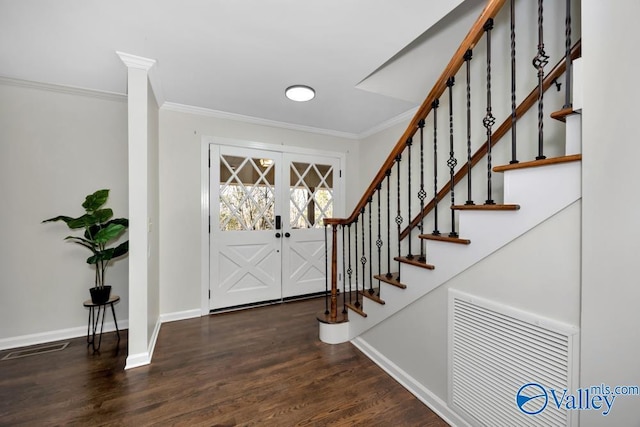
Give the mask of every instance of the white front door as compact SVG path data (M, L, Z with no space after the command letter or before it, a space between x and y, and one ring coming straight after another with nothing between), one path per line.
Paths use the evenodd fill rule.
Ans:
M339 198L339 159L328 156L312 156L227 146L210 145L211 166L210 173L210 215L211 219L210 242L210 310L280 299L324 291L326 280L324 218L334 216Z

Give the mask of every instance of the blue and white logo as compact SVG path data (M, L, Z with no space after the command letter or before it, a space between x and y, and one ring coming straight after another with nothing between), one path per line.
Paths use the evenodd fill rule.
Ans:
M549 399L546 391L544 387L537 383L527 383L519 389L516 395L516 403L520 411L528 415L535 415L543 411L547 407Z

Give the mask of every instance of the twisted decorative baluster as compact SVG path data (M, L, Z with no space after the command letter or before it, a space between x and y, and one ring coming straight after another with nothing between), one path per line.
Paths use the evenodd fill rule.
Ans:
M346 306L347 302L346 281L346 277L345 248L345 227L346 226L342 225L342 264L343 270L342 274L343 282L343 309L342 313L345 314L348 312Z
M566 7L565 30L565 61L566 65L565 70L565 103L563 108L567 109L572 107L571 98L571 75L572 77L571 68L572 67L571 50L571 0L566 0Z
M516 125L517 121L516 110L516 54L515 47L516 49L515 36L515 0L511 0L510 5L510 31L511 43L510 47L511 57L511 132L512 158L509 164L514 164L518 163L516 151Z
M457 161L454 155L453 119L453 104L452 89L455 83L454 77L452 76L447 80L447 84L449 97L449 118L450 140L450 147L449 158L447 161L447 165L450 170L450 184L451 206L452 208L455 204L454 183L455 169ZM455 211L451 208L451 232L449 233L449 237L458 237L455 226Z
M357 217L354 221L355 226L354 229L354 235L355 237L354 242L355 258L354 256L355 268L355 274L356 290L355 294L356 298L355 306L359 308L360 307L358 287L359 287L357 262L359 261L358 254L358 220Z
M491 99L491 31L493 28L493 19L489 18L483 28L487 35L487 102L486 115L483 120L483 124L486 129L487 141L488 146L487 149L487 199L485 202L486 205L491 205L496 204L492 198L492 127L495 123L495 119L492 114Z
M401 215L401 200L400 193L401 189L400 178L400 169L401 155L396 156L397 170L397 215L395 219L397 226L397 233L398 239L397 243L398 247L398 257L401 257L401 226L403 221L403 217ZM398 261L398 271L400 271L400 261ZM399 277L400 273L398 273L398 280L400 280Z
M381 265L381 254L383 243L381 236L381 191L382 185L378 184L376 188L377 194L377 214L378 212L377 219L377 236L376 245L378 249L378 274L380 277L382 268ZM380 296L381 287L378 279L378 289L377 296Z
M439 106L439 99L435 99L432 104L433 111L434 115L434 162L433 160L434 169L434 229L432 233L434 235L440 235L440 232L438 228L438 201L437 174L438 176L437 169L437 110Z
M391 232L391 228L390 199L391 195L390 184L391 178L390 178L392 171L390 168L385 174L387 178L387 243L387 265L388 267L386 275L387 279L392 277L391 268L391 237L390 239Z
M468 196L465 205L474 205L472 198L472 181L471 172L472 166L471 161L472 157L471 144L471 101L470 68L470 61L472 58L472 50L470 49L465 52L464 58L466 66L466 81L467 119L467 192Z
M411 175L411 153L412 139L413 138L409 137L406 142L407 149L408 155L407 159L408 167L408 184L407 182L408 189L408 193L409 197L407 197L408 207L408 217L411 221L411 180L412 182ZM407 259L413 259L414 257L412 253L411 228L409 228L408 243L408 250Z
M418 125L420 134L420 189L418 193L418 197L420 201L420 224L419 228L421 233L425 232L424 231L424 212L425 204L424 202L427 195L426 191L424 189L424 135L425 119L420 120ZM425 242L421 238L420 243L420 255L418 260L421 262L426 262L425 246Z
M351 253L351 224L347 224L348 230L348 240L347 238L348 246L348 269L347 269L349 288L349 302L351 305L352 301L352 275L353 271L351 262L352 258Z
M365 207L361 207L361 215L362 221L361 219L362 235L362 256L360 260L362 267L362 291L364 295L366 285L366 265L368 260L366 256L365 241Z
M538 81L538 155L535 160L539 160L547 158L543 154L543 102L544 91L543 87L544 73L544 68L548 63L549 56L545 52L544 48L543 25L543 0L538 0L538 51L532 62L533 66L537 69Z

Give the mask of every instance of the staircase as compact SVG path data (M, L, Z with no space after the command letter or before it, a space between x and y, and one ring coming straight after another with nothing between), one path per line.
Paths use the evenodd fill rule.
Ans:
M511 1L489 0L484 9L353 211L349 218L325 220L331 231L331 290L327 295L326 312L319 316L321 341L336 343L354 339L580 199L581 195L580 115L575 113L571 100L571 72L566 73L580 53L580 43L572 44L571 2L547 4L537 1L538 19L531 17L522 32L537 35L535 51L515 50L523 42L514 23L523 21L518 13L527 14L536 6L532 0ZM563 28L545 28L543 17L568 13ZM522 94L523 82L529 82L530 93ZM558 61L553 68L547 67L550 57ZM498 113L507 118L496 127ZM485 202L472 200L478 193ZM553 115L543 110L551 104ZM567 120L566 130L557 126Z

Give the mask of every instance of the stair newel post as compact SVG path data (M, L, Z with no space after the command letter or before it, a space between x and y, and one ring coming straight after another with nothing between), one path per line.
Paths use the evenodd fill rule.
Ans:
M337 296L338 292L337 279L337 224L332 224L332 244L331 267L331 291L330 318L332 322L336 322L337 318Z
M400 154L396 157L397 171L397 215L395 219L397 226L397 241L398 257L402 257L401 250L401 227L403 220L401 213L401 177L400 170L401 156ZM398 271L400 272L400 267L401 262L398 260ZM400 280L400 274L398 272L398 280Z
M437 160L437 112L439 105L439 99L435 99L432 104L432 107L434 115L434 160L433 159L434 171L433 170L434 178L434 229L432 233L434 235L440 235L440 232L438 228L438 194L437 179L438 175Z
M492 138L492 127L495 123L495 119L492 114L491 93L491 31L493 28L493 19L488 19L483 28L486 33L487 47L487 65L486 70L487 74L486 78L487 100L486 114L483 120L483 125L486 129L487 141L487 200L485 201L485 205L491 205L496 204L492 198L492 147L493 143Z
M409 137L406 142L407 152L407 169L408 173L407 188L407 196L408 216L409 222L411 219L411 183L412 179L411 172L411 157L412 137ZM409 228L408 239L408 250L407 259L414 259L414 254L413 256L412 251L411 228Z
M325 261L325 296L329 295L328 283L329 279L328 270L328 265L329 261L328 256L328 245L327 230L327 226L325 223L324 228L324 239ZM334 282L336 282L336 289L337 287L336 277L337 271L333 273L333 267L334 263L337 263L337 254L334 258L334 254L337 250L335 243L332 249L332 255L331 264L332 268L331 285L331 291L333 294ZM328 304L326 296L325 299L325 315L330 314ZM333 311L331 311L331 319L335 320ZM333 225L333 235L336 231L335 225ZM333 295L330 297L333 298Z
M347 313L347 309L346 305L347 303L346 280L346 271L345 254L346 250L345 243L345 226L343 223L341 227L342 231L342 276L343 290L342 288L343 296L343 309L342 313L345 314Z
M372 208L373 196L368 198L369 210L369 216L368 220L369 230L369 278L370 285L369 290L370 295L373 295L374 291L373 286L373 259L372 246L373 242L372 237Z
M467 111L466 109L467 141L467 200L464 205L473 205L475 204L472 199L472 179L471 175L472 163L471 138L471 91L470 68L470 61L472 58L472 50L470 49L465 52L464 58L466 66L466 97L467 105L466 103Z
M572 75L571 70L572 65L571 52L571 0L566 0L565 36L565 99L565 103L563 108L567 109L572 107L571 96L571 79Z
M545 52L544 47L543 24L543 0L538 0L538 51L532 62L533 66L537 69L538 83L538 156L536 156L536 160L541 160L546 158L543 153L543 125L544 113L543 102L544 90L543 86L544 76L544 68L548 63L549 56Z
M358 260L359 262L358 253L358 216L354 221L354 254L355 252L354 261L354 265L356 290L355 294L356 298L355 307L360 308L359 296L358 289L359 291L358 268Z
M421 119L418 124L420 137L420 189L418 193L418 197L420 201L420 224L419 228L421 233L424 233L424 213L426 193L424 189L424 134L425 120ZM426 262L425 245L424 240L420 239L420 255L418 261L422 262Z
M387 179L387 228L387 269L386 278L392 278L391 265L391 203L391 182L390 184L392 170L388 169L385 174Z
M352 275L353 275L351 250L351 223L347 224L348 230L348 237L347 241L348 247L348 257L347 255L348 263L347 273L348 277L349 300L350 305L352 302Z
M366 265L368 260L366 256L366 252L365 245L366 241L365 236L365 214L366 208L362 206L361 211L361 217L362 245L362 255L360 260L362 267L362 288L363 296L366 289Z
M451 212L451 232L449 233L449 237L458 237L458 233L456 232L455 219L455 211L452 209L455 204L454 180L455 174L455 168L457 165L457 161L454 155L453 116L453 100L452 91L455 83L455 79L452 75L447 81L449 100L449 118L450 144L449 159L446 161L450 171L450 182Z
M511 74L511 144L512 158L509 164L514 164L518 163L516 151L516 125L517 121L516 108L516 54L515 47L516 49L515 34L515 0L510 0L510 34Z
M376 187L377 197L377 238L376 243L378 254L378 275L382 274L382 269L381 262L382 264L381 254L383 243L381 236L381 191L382 185L378 184ZM379 279L378 281L378 289L377 296L380 296L381 287Z

